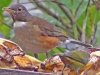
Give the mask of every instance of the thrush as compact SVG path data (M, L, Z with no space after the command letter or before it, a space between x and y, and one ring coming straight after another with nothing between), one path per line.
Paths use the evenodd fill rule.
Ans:
M46 52L48 56L49 49L50 50L55 47L63 43L67 43L69 42L81 45L87 47L91 47L91 45L86 44L79 41L74 40L70 39L65 35L63 34L61 30L54 25L53 25L47 21L41 18L31 15L28 11L23 5L17 4L15 5L13 5L9 8L4 8L2 9L10 13L11 16L14 22L13 28L14 30L15 36L18 40L21 45L27 50L32 52L36 55L34 56L37 57L37 53L41 53Z

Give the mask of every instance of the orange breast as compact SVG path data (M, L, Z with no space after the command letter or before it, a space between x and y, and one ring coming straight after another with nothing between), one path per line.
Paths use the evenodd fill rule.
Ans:
M43 47L44 48L46 49L44 50L49 50L55 47L59 44L59 39L56 37L44 36L40 36L40 40L41 44Z
M36 53L42 53L50 50L55 47L59 44L59 39L56 37L48 36L44 36L41 32L41 31L38 26L39 25L27 25L22 27L16 28L14 29L16 37L17 38L19 42L25 50L30 51Z

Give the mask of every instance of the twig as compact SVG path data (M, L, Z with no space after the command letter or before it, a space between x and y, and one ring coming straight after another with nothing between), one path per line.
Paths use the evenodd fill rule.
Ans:
M0 22L6 26L12 29L14 29L12 27L8 25L0 19Z
M97 23L95 27L94 23L92 26L92 32L91 36L89 40L89 43L93 44L91 43L93 43L93 39L94 39L97 27Z
M60 5L62 5L66 6L66 5L56 0L49 0Z
M70 28L72 27L66 23L58 14L49 9L41 2L37 2L38 0L37 1L31 0L29 1L34 2L35 2L38 7L42 9L42 11L44 11L53 17L61 22L65 27Z
M87 15L83 22L82 34L81 38L83 43L84 41L85 43L85 35L86 27Z
M66 5L61 2L60 2L57 0L49 0L52 2L57 3L55 4L66 6L69 10L71 13L71 9Z
M86 10L85 15L87 15L88 8L89 4L90 4L90 0L89 1L89 2L88 2Z
M71 13L71 9L66 5L61 2L60 2L57 0L48 0L55 3L57 3L55 4L66 6L69 10Z
M81 0L81 1L75 11L74 17L75 15L75 18L80 7L84 0Z
M52 2L62 5L66 6L66 5L58 1L52 0L46 0L38 1L34 0L37 2ZM32 3L30 2L23 2L25 3L20 3L23 4ZM33 3L34 3L34 2L33 1Z
M83 24L82 35L81 40L82 38L82 42L85 42L85 37L86 33L85 35L86 27L87 15L88 15L87 12L88 14L87 10L90 2L91 1L89 0L89 2L88 2L85 14L85 18ZM81 2L82 2L82 1L81 0Z
M57 3L60 8L65 14L72 23L73 21L73 20L69 13L68 12L62 4L58 4L57 2L59 1L56 0L52 0Z
M79 25L77 25L77 29L79 33L80 36L82 34L82 30Z
M94 40L95 36L97 28L97 24L96 22L94 30L93 38ZM92 42L93 44L93 41Z
M90 39L89 43L90 42L92 44L95 37L96 32L97 28L97 22L96 24L97 14L97 10L96 13L94 15L94 21L92 25L92 33Z
M73 22L73 20L71 16L68 12L63 5L58 4L58 5L60 8L65 14L71 22L72 24Z
M80 7L84 0L81 0L81 1L75 11L74 17L73 21L74 20L75 23L76 19L77 13ZM80 35L82 34L82 31L79 27L78 25L77 28L77 29ZM84 35L82 35L82 36L83 36ZM82 37L82 39L83 39L83 38Z

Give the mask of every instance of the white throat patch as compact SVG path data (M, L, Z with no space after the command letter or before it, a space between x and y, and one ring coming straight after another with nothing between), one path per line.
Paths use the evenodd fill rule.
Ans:
M21 27L26 25L26 22L23 22L17 21L15 22L14 23L14 27Z

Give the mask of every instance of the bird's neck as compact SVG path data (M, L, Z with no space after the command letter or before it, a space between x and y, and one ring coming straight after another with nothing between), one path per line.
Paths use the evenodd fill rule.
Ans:
M32 15L30 14L25 14L27 15L23 14L19 15L20 14L16 15L13 15L12 13L11 17L12 16L14 22L18 21L21 22L25 22L29 21L32 17Z

